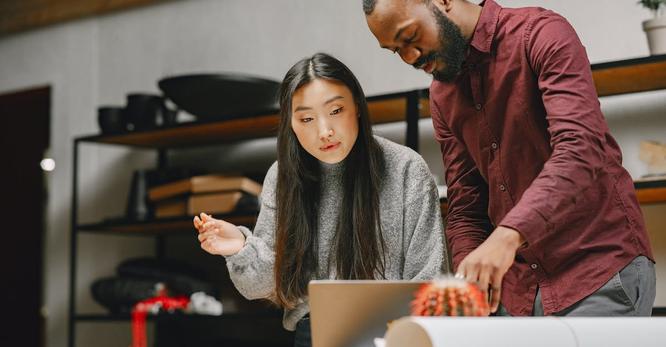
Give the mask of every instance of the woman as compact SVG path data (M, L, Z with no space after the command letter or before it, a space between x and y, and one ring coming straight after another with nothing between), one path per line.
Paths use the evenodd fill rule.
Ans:
M296 330L296 346L310 346L307 294L307 283L313 279L429 279L448 267L445 263L440 210L436 186L425 162L418 154L410 149L373 135L364 94L357 80L346 66L331 56L319 53L298 62L285 74L280 93L281 118L278 134L278 158L266 175L261 196L262 205L254 231L213 218L205 214L194 218L202 248L210 253L225 256L232 281L240 292L249 299L268 298L285 309L283 324L287 330Z

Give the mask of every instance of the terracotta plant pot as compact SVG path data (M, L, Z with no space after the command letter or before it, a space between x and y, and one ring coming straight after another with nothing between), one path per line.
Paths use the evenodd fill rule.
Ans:
M644 21L643 24L643 30L646 32L650 54L653 55L666 54L666 16L662 16L653 19Z

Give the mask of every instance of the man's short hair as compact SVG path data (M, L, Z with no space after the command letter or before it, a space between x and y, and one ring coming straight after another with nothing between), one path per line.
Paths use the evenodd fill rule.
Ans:
M372 13L374 9L376 4L376 0L363 0L363 8L365 15L369 15Z
M365 15L369 15L373 12L376 5L377 0L363 0L363 8ZM430 0L421 0L421 2L426 3L426 4L430 3Z

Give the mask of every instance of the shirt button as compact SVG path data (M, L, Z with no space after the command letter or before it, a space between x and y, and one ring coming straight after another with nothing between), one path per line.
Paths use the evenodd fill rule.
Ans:
M499 187L500 190L502 191L506 191L506 189L505 185L501 184Z
M496 150L498 148L498 144L495 142L491 143L491 145L492 149Z
M534 270L536 270L538 267L539 266L535 263L531 264L530 267Z
M475 109L478 111L482 109L482 105L479 103L475 105Z

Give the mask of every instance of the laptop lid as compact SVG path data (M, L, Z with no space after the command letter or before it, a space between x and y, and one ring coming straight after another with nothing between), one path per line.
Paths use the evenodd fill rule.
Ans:
M417 289L425 282L374 280L314 280L309 282L309 295L311 330L313 347L374 347L374 337L384 337L388 323L401 317L410 315L410 304Z

